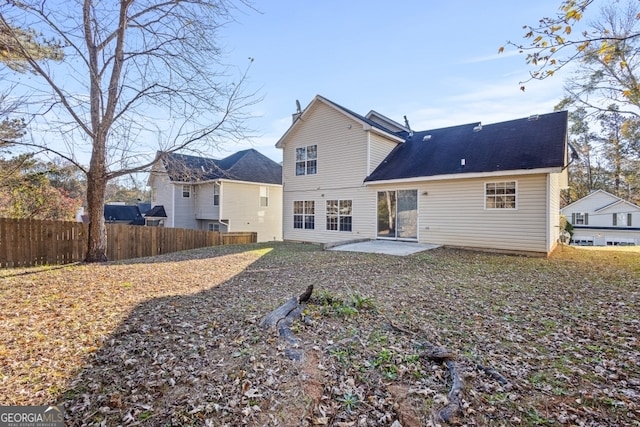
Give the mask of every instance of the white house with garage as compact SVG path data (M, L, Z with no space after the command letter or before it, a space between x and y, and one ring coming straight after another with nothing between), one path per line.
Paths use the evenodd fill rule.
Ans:
M563 208L561 212L573 226L574 232L571 243L577 245L602 246L631 245L640 245L640 206L616 196L603 190L597 190Z

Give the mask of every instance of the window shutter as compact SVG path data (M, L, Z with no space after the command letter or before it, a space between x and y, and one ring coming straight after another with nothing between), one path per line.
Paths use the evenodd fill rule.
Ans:
M613 223L612 221L613 226L617 226L617 213L613 213L612 216L613 214Z
M630 227L632 226L632 215L633 214L629 213L627 215L627 226Z
M588 225L588 213L584 213L584 225Z
M577 214L573 213L571 215L571 224L574 225L575 225L576 220L575 219L576 215Z

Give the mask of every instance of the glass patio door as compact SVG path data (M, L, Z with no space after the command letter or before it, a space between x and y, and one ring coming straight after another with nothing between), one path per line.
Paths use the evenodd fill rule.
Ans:
M397 191L379 191L377 199L377 238L397 239L417 240L417 225L418 221L417 208L417 190L399 190Z

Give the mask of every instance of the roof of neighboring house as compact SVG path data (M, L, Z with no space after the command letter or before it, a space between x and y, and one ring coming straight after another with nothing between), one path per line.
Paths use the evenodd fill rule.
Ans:
M220 160L175 153L168 153L163 158L163 163L171 181L184 182L198 182L222 179L273 184L282 184L282 166L253 149L238 152Z
M566 159L567 111L561 111L547 114L493 124L483 125L476 123L418 132L399 132L405 139L405 143L397 145L389 155L364 181L368 182L467 173L480 173L547 168L561 168L565 166Z
M159 218L166 218L167 216L166 212L163 205L157 205L147 212L145 216L148 218L150 217Z
M121 222L133 225L144 225L145 223L144 219L137 205L116 205L106 204L104 207L104 217L107 222Z
M597 208L593 209L593 212L601 212L618 205L623 204L635 211L640 211L640 207L632 202L624 199L608 192L604 190L599 189L591 192L587 195L575 201L561 209L561 211L569 211L577 205L581 204L588 199L595 198L600 198L604 204Z
M141 214L144 215L151 209L151 203L147 202L138 202L137 205Z

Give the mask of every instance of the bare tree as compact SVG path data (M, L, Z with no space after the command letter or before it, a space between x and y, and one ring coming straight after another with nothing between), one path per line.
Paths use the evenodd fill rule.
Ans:
M155 159L155 152L169 153L186 149L205 151L232 139L243 138L246 107L258 101L255 95L243 92L247 69L241 71L222 64L223 53L218 34L221 27L233 20L233 13L238 10L231 0L69 0L63 4L42 0L9 0L0 9L0 24L7 28L32 28L48 40L58 40L66 58L61 64L42 63L30 53L18 34L10 31L12 45L26 61L27 67L39 79L21 87L32 101L30 112L38 117L39 128L49 133L23 144L46 150L76 164L87 176L87 207L90 218L88 261L106 261L106 240L103 211L107 182L118 177L149 169ZM88 167L82 161L83 154L90 158ZM251 7L243 0L239 0L239 7ZM55 130L57 138L50 138Z

